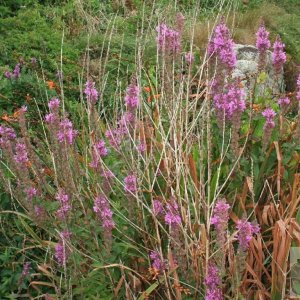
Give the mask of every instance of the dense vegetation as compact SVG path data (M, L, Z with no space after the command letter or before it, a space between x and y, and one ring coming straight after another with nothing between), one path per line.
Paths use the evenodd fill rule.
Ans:
M0 1L0 109L1 187L0 210L0 299L282 299L293 291L300 294L298 280L290 281L293 276L288 261L290 249L300 243L299 181L300 135L299 103L300 95L299 60L300 4L296 1L204 1L182 0L171 4L167 1L54 1ZM258 67L249 85L232 75L237 62L233 47L234 42L256 45L259 51ZM263 88L269 76L274 76L275 87ZM267 72L267 55L272 61L272 73ZM285 86L280 85L283 75Z

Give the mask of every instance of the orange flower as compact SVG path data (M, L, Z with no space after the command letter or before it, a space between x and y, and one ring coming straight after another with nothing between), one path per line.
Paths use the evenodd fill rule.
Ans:
M154 94L156 95L150 96L148 97L147 102L150 103L151 103L153 99L159 99L161 95L159 94Z
M148 85L147 87L144 87L144 91L148 93L152 92L151 91L151 89Z
M54 89L55 87L55 83L52 81L47 81L48 88L50 89Z
M17 120L12 116L10 116L6 114L5 114L0 118L3 120L7 122L16 122Z
M259 104L253 104L252 107L253 111L256 112L260 112L261 110L261 105Z

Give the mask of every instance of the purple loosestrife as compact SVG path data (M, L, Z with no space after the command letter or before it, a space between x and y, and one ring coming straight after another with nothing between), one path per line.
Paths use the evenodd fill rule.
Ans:
M167 205L166 204L165 222L168 225L172 227L176 227L180 225L182 221L179 210L179 207L175 199L171 199Z
M64 118L59 124L59 130L57 134L57 138L60 143L66 143L70 145L72 145L78 133L78 131L73 129L73 125L71 121L67 118Z
M222 18L221 22L217 25L215 29L211 39L208 45L208 54L211 55L216 55L218 59L225 68L229 70L233 70L236 65L237 57L236 59L236 54L234 51L234 43L231 37L230 31L229 30L224 21L224 18Z
M287 97L283 97L285 98L280 98L278 101L278 105L280 106L281 110L283 113L287 110L288 106L290 103L290 99Z
M108 150L105 145L105 141L104 140L100 140L100 141L96 143L93 145L92 154L92 161L90 164L91 167L94 168L98 168L100 161L101 157L103 157L107 155L108 154Z
M45 116L45 122L49 124L49 125L53 125L57 123L59 120L59 114L60 100L57 98L52 98L48 103L48 108L49 106L50 113Z
M104 170L101 170L100 168L100 175L103 179L102 183L102 187L104 194L109 194L109 193L112 189L113 179L115 176L112 171L108 169Z
M46 214L46 212L44 208L40 206L36 205L35 204L34 209L35 217L39 220L45 220Z
M275 111L274 110L270 108L266 108L262 113L262 114L266 119L265 127L267 127L274 128L275 126L274 118L276 115Z
M225 199L219 199L216 203L216 204L214 208L213 215L211 219L211 224L213 224L217 233L217 240L219 244L221 247L225 245L226 239L226 232L228 224L229 216L229 212L230 206L226 201Z
M57 115L56 115L53 113L48 113L50 114L46 114L45 117L45 122L49 124L55 124L57 121L58 120Z
M176 28L177 30L180 34L181 36L184 28L184 24L185 18L182 13L177 13L176 16Z
M19 166L25 167L27 164L29 160L28 157L28 155L25 144L23 143L17 143L15 148L15 152L14 159Z
M284 49L285 45L281 41L280 37L278 35L274 43L273 48L272 59L274 70L276 75L279 75L281 72L283 68L283 66L286 61L286 55Z
M269 32L267 31L266 30L263 22L262 22L256 34L256 46L259 52L259 56L258 69L260 71L263 69L266 63L266 57L267 51L271 46L271 44L269 38Z
M110 207L107 197L103 194L98 196L97 196L94 202L94 204L93 209L100 221L101 221L103 230L104 240L107 250L109 251L111 250L112 240L112 230L115 226L115 224L112 217L113 213Z
M132 83L128 86L124 100L126 105L129 110L135 109L138 107L139 101L139 88L136 84Z
M12 76L13 78L18 79L20 76L21 69L21 65L19 62L15 67L13 71Z
M162 214L164 210L163 205L160 200L153 200L153 205L152 210L154 215L157 216Z
M167 268L166 263L162 258L159 252L157 251L151 251L150 256L150 258L152 262L151 264L152 268L156 269L159 273L161 273Z
M115 177L114 173L110 170L108 168L107 170L104 170L101 172L101 176L107 179L110 179Z
M120 132L121 130L122 132L122 128L125 128L129 126L129 124L130 124L134 123L135 119L135 115L130 111L126 112L125 112L120 119L118 123L120 129L121 128ZM124 134L128 133L127 132L127 130L125 130Z
M135 193L137 190L137 177L134 175L132 174L125 177L124 182L125 186L124 187L125 191L131 193Z
M238 147L239 133L242 113L246 109L245 96L246 95L244 89L240 85L238 81L230 84L225 85L225 87L223 91L220 90L219 82L213 80L211 89L213 96L214 103L218 125L223 133L224 119L232 124L232 141L231 141L234 154L238 152Z
M51 112L56 113L58 112L60 104L60 100L57 98L53 98L49 101L48 106Z
M220 300L224 299L223 297L221 285L222 283L219 270L213 263L209 263L208 265L207 272L205 280L206 291L206 295L205 300Z
M300 75L299 73L297 80L297 89L296 98L299 102L300 100Z
M156 29L156 30L158 34L157 38L157 42L158 50L162 53L168 55L175 55L179 53L181 48L180 40L181 38L181 34L177 31L167 26L166 24L162 23Z
M147 147L146 146L145 142L140 142L138 146L137 147L138 152L140 153L144 153L145 152Z
M190 65L194 62L194 54L191 52L187 52L189 53L186 53L184 57L187 64Z
M95 82L88 80L85 85L85 88L84 93L86 96L88 102L92 104L95 104L98 100L98 93L95 87Z
M266 108L262 113L263 117L265 117L266 121L264 127L263 147L264 148L266 147L271 137L273 129L275 126L274 117L275 119L276 114L274 110L270 108Z
M30 201L32 201L32 200L37 194L37 189L34 187L30 187L29 189L28 187L25 191L26 195L27 195L27 199Z
M6 71L5 70L4 75L7 79L12 79L12 73L8 71Z
M238 232L237 236L239 244L240 249L243 251L247 251L249 247L249 242L251 241L254 234L258 234L260 231L259 225L250 223L246 219L242 219L237 222L237 228Z
M122 141L122 135L121 135L119 130L117 129L110 129L105 132L105 133L106 138L109 140L109 144L114 148L118 150Z
M119 136L120 140L122 140L128 133L129 135L130 129L132 129L134 127L135 121L135 116L133 112L129 111L127 113L126 111L120 119L118 123L119 126L118 127L116 130Z
M22 275L20 276L25 277L29 275L30 268L31 266L31 263L30 262L26 262L26 264L25 262L23 266Z
M59 265L64 266L65 266L69 256L70 252L67 248L66 245L66 241L70 240L71 234L69 231L65 230L58 235L60 235L60 239L58 243L56 244L55 249L55 257Z
M16 135L14 130L11 128L4 125L0 125L0 146L3 148L7 147L10 142L16 139Z
M56 200L58 200L60 204L60 208L57 211L57 215L61 220L65 220L67 218L70 211L72 207L71 207L69 195L66 194L62 191L60 191L56 196Z
M97 216L100 220L102 224L104 230L109 231L111 231L115 226L115 224L112 218L112 216L113 214L109 204L108 200L105 195L100 195L96 197L94 204L93 209Z

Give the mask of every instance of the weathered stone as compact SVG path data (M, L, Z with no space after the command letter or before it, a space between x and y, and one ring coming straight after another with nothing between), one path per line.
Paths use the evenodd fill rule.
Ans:
M259 53L257 48L251 45L245 45L237 44L233 47L237 55L237 63L236 68L233 72L233 77L241 79L244 85L247 92L254 87L255 81L257 80L258 72L258 65ZM267 51L266 63L265 70L266 75L264 81L256 85L257 89L258 95L264 95L267 90L273 93L278 93L284 91L283 72L276 77L275 77L273 68L272 64L272 60L271 51Z

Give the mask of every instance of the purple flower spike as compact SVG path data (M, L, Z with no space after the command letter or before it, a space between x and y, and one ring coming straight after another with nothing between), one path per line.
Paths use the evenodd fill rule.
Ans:
M281 109L285 109L290 103L290 99L287 97L283 97L285 98L280 98L278 101L278 103L281 108Z
M18 78L20 77L21 68L21 64L19 62L15 67L15 68L13 72L12 76L17 79Z
M125 185L125 191L128 192L135 193L137 190L137 179L135 175L127 175L129 176L125 177L124 181Z
M60 239L58 243L56 244L55 249L55 257L57 261L61 266L65 266L66 263L68 259L70 251L66 248L66 241L70 239L71 233L67 230L60 233Z
M89 80L89 81L86 82L85 87L84 93L85 93L88 102L95 104L98 100L98 93L95 87L95 82L93 82Z
M98 167L100 162L100 158L105 156L108 154L108 150L105 145L105 141L103 140L101 140L98 142L93 146L92 155L93 158L91 163L90 164L91 167L96 168Z
M180 33L177 31L167 26L166 24L162 23L156 28L157 34L158 32L157 40L157 44L158 48L162 53L171 54L175 54L179 53L181 48L180 41Z
M53 98L49 101L48 106L49 108L52 113L54 113L58 111L60 104L60 100L57 98Z
M9 142L16 139L16 135L14 130L11 128L4 125L0 125L0 147L4 147L8 146Z
M218 25L217 25L210 41L208 45L208 54L211 55L217 55L218 58L224 66L230 70L231 70L235 67L237 59L234 50L233 51L234 43L232 39L231 40L231 35L229 30L225 23L223 17L221 21Z
M111 130L107 130L105 133L106 138L108 139L111 146L117 149L118 149L122 141L122 135L121 135L119 130L115 129L109 129Z
M275 126L274 118L276 115L276 114L274 110L270 108L266 108L262 113L262 115L266 118L265 129L266 127L270 128L274 128Z
M222 283L219 270L213 263L209 263L205 280L206 291L206 295L205 300L224 300L221 287L221 283Z
M11 79L13 75L12 74L11 72L7 71L6 72L5 70L4 75L7 79Z
M35 187L31 187L25 190L27 197L27 198L30 202L37 194L37 189Z
M23 266L22 276L25 277L29 275L29 271L30 271L31 264L30 262L26 262Z
M230 120L236 112L237 113L241 113L246 109L245 96L246 95L244 89L239 86L238 82L235 83L226 85L225 87L225 91L224 92L215 94L213 98L214 100L214 104L218 114L222 117L225 113L225 117ZM216 90L216 87L211 88Z
M171 199L171 200L166 206L165 222L166 224L171 226L175 226L175 227L181 224L182 221L181 218L179 211L179 207L175 199Z
M280 37L278 35L275 42L274 41L272 57L273 65L275 72L275 74L280 74L280 73L282 70L283 66L286 61L286 55L284 49L285 45L281 41Z
M262 22L256 34L257 39L256 40L256 46L261 54L267 51L271 46L271 44L269 38L269 32L267 31L266 30L263 22Z
M155 216L157 216L161 214L162 214L163 210L163 203L162 205L161 201L157 200L153 200L153 206L152 210Z
M189 52L185 54L185 60L187 64L191 65L194 61L194 54L191 52Z
M228 224L229 216L229 212L230 206L226 201L225 199L219 199L216 204L215 206L213 215L211 219L211 224L213 224L217 233L218 241L222 246L225 242L225 235Z
M297 89L296 98L299 102L300 100L300 74L298 75L297 84Z
M58 200L60 204L60 208L57 212L57 216L61 219L63 220L66 219L72 207L71 206L69 196L62 191L56 195L56 200Z
M137 147L138 152L140 153L144 153L146 150L146 144L144 142L140 142L138 146Z
M136 108L138 106L139 102L139 88L138 86L134 84L130 84L127 89L125 99L126 106L132 109Z
M164 272L162 271L166 269L166 264L164 260L162 258L159 252L157 251L151 251L150 256L152 263L152 268L156 269L159 272Z
M62 120L59 125L60 130L59 131L57 134L57 138L60 143L62 143L64 142L68 144L72 145L78 133L78 131L73 129L73 125L71 121L67 118L66 118Z
M242 219L237 222L237 227L238 233L237 237L239 242L239 245L242 251L247 251L249 247L249 243L251 240L254 234L258 234L260 231L259 225L250 223L246 219Z
M109 204L108 200L105 195L98 195L100 196L96 197L93 208L94 211L97 215L100 220L101 220L103 228L106 229L110 230L114 228L115 226L115 224L112 218L112 216L113 214Z
M29 161L27 152L25 144L21 143L17 143L15 150L16 154L14 156L15 161L20 165L25 166L28 161Z

